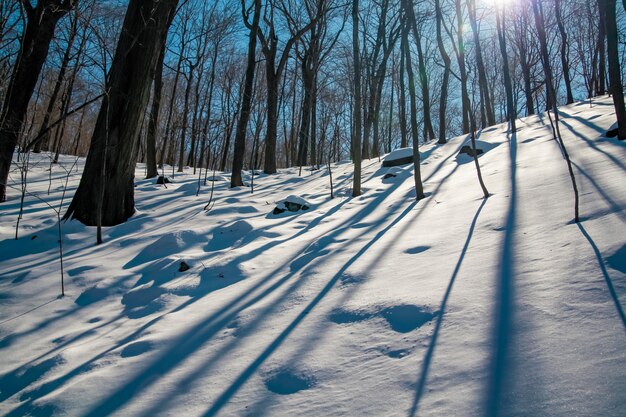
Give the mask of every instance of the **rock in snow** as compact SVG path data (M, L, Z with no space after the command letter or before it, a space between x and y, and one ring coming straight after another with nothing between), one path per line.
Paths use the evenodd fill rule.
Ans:
M413 147L403 148L397 149L388 154L385 158L383 162L383 167L389 167L403 165L413 163Z

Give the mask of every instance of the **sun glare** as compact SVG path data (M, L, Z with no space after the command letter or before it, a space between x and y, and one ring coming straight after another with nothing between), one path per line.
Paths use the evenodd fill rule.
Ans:
M514 0L483 0L486 2L484 3L490 4L496 6L506 6L514 3L516 1Z

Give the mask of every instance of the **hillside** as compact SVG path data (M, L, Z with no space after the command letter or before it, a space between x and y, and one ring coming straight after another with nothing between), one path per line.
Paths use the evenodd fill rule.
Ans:
M25 207L17 242L14 238L21 197L16 189L9 190L9 200L0 206L0 414L10 416L86 415L363 416L465 416L478 415L623 416L626 409L626 243L626 143L601 136L615 121L611 100L562 107L562 132L574 165L581 198L581 224L573 223L573 194L566 166L546 116L520 119L518 132L510 137L504 124L481 132L478 145L486 151L479 159L491 198L483 200L471 157L457 156L467 137L454 138L447 145L426 144L422 149L422 172L427 198L415 204L411 166L405 166L395 178L382 179L387 170L377 159L364 161L363 196L351 199L352 165L348 161L333 165L335 199L330 199L328 171L281 170L277 175L255 177L254 189L228 189L228 182L216 177L213 207L203 212L210 195L210 183L196 196L198 176L191 171L176 175L166 188L144 178L144 165L137 166L136 201L138 212L124 225L103 229L104 244L95 246L95 230L74 222L62 223L66 297L60 297L60 267L55 208L61 203L66 175L60 166L49 172L46 154L32 156ZM299 213L271 214L276 202L291 194L305 198L312 207ZM67 206L79 182L83 159L71 174L63 206ZM61 165L68 171L76 161L67 155ZM183 260L191 269L179 273Z

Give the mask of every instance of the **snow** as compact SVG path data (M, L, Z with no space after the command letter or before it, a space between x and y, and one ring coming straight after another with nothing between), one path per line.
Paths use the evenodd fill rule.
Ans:
M626 321L622 307L626 301L626 144L602 135L615 122L610 98L563 107L561 130L573 161L580 191L582 224L573 223L573 196L567 169L545 115L520 119L520 131L510 139L503 124L480 134L480 143L490 145L479 159L491 198L483 200L473 164L456 158L467 137L422 147L422 172L427 198L415 204L411 166L404 167L401 179L382 180L386 171L377 160L363 161L363 196L351 199L352 165L343 162L332 166L336 198L330 199L329 175L324 168L299 177L297 167L257 178L253 195L249 188L229 189L227 182L215 182L214 207L204 212L211 185L203 186L197 198L197 177L190 171L177 175L167 188L143 179L145 165L137 166L136 213L126 224L103 229L104 244L95 246L95 230L75 222L62 223L66 296L61 298L56 215L46 203L59 207L66 175L62 167L53 167L51 192L48 196L48 154L32 155L29 188L17 242L14 237L19 205L19 191L9 189L9 201L0 205L0 415L87 415L284 416L373 415L485 415L496 409L502 415L586 415L623 416L626 409ZM278 199L291 194L314 204L296 216L268 216ZM84 161L71 173L64 208L76 189ZM66 155L60 163L68 169L75 159ZM191 268L179 273L182 261ZM13 185L20 172L12 172Z
M406 158L408 157L412 158L413 156L413 149L412 147L408 147L406 148L400 148L393 151L387 155L384 159L386 161L393 161Z

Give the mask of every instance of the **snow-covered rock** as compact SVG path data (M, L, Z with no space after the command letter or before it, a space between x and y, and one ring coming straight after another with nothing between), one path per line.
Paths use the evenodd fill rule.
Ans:
M413 163L413 147L408 147L406 148L400 148L393 151L386 156L383 161L383 167L389 167L403 165Z

